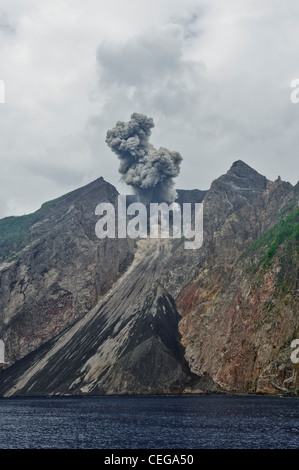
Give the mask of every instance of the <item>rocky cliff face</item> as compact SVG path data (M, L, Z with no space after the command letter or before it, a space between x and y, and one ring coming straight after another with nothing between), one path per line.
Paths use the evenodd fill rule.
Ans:
M297 367L290 361L292 339L297 338L299 321L298 298L299 267L298 258L298 188L278 180L272 183L257 177L254 185L254 172L238 161L225 176L214 182L211 188L215 194L208 193L205 214L215 220L208 225L205 241L205 248L197 265L198 269L194 277L176 297L176 304L181 315L180 330L187 360L193 372L199 375L208 372L212 379L226 391L235 392L296 393L298 389ZM231 178L235 166L243 166L241 181L245 182L247 171L251 184L247 199L244 192L238 198L238 190L230 197L236 186L235 178ZM224 179L228 198L220 199Z
M133 260L134 246L131 239L114 240L110 239L100 240L96 237L94 228L96 223L95 208L98 203L104 200L115 204L118 194L116 189L101 178L85 187L45 204L36 213L26 217L12 217L0 220L0 255L4 258L0 266L0 323L6 347L6 360L9 365L20 359L62 331L89 311L127 268Z
M167 392L180 388L191 377L183 358L183 351L178 339L178 324L179 318L174 301L158 282L160 272L170 254L171 246L167 243L158 243L144 240L139 247L133 264L122 278L102 298L98 304L80 320L48 344L36 351L32 356L21 361L19 372L15 374L12 380L3 376L3 387L9 386L9 393L16 393L36 395L57 393L61 394L108 393L149 393L154 390L158 393Z
M140 393L227 392L298 393L297 367L290 360L292 339L298 336L299 313L298 308L299 269L298 256L298 188L281 181L271 182L241 161L236 161L227 173L213 182L209 191L179 191L178 202L204 202L204 245L198 250L185 250L183 240L141 240L137 243L130 239L98 240L94 233L95 219L94 208L100 202L116 202L117 191L101 178L87 186L45 205L36 213L24 220L3 219L0 223L0 255L3 259L0 265L0 308L2 336L6 344L8 366L0 376L0 393L6 396L21 395Z

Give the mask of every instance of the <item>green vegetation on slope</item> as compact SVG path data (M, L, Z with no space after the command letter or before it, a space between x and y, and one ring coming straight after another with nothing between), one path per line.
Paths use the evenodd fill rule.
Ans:
M42 205L40 209L33 213L21 216L12 216L0 219L0 261L5 259L10 256L17 251L19 246L25 241L29 239L30 235L30 228L40 217L43 210L51 205L61 198L57 198L47 202Z
M0 220L0 260L5 259L23 240L28 238L30 234L29 230L30 226L34 223L37 218L38 214L37 212L31 214L20 216L13 216L4 218Z
M299 208L284 218L261 236L246 249L241 256L242 259L260 248L264 247L265 251L258 265L262 264L266 267L270 264L272 259L281 245L287 242L291 242L293 243L298 254L299 254Z

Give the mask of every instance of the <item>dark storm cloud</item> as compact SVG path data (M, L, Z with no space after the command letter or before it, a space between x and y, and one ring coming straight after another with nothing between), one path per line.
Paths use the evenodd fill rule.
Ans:
M184 36L183 27L178 24L170 24L162 28L152 30L119 43L103 43L97 52L97 58L99 74L99 83L101 88L110 90L115 86L114 93L122 89L123 99L129 98L130 102L135 102L140 110L145 109L152 114L159 112L167 116L174 113L183 113L186 108L190 108L190 104L198 99L203 72L205 68L202 62L186 59L184 52Z
M97 55L97 59L101 68L101 83L105 83L110 85L114 83L124 84L130 86L136 86L150 84L176 72L181 68L181 62L179 57L181 42L181 28L175 27L154 31L149 34L143 34L137 37L134 37L123 43L104 43L98 50Z
M2 214L9 215L37 209L40 204L100 176L116 186L120 192L128 192L128 187L119 181L117 158L111 158L111 152L105 142L106 131L119 119L126 121L133 111L154 117L156 127L150 140L157 149L161 143L178 150L184 157L184 164L176 181L177 187L207 189L214 178L226 172L234 160L241 159L270 179L282 178L296 184L298 176L298 141L299 105L290 102L291 80L299 78L298 58L299 42L299 5L297 1L236 0L194 0L134 1L134 7L128 8L125 1L102 2L96 0L64 2L53 0L47 3L36 0L0 0L0 79L4 79L6 90L6 104L0 104L1 174L0 197L3 201Z

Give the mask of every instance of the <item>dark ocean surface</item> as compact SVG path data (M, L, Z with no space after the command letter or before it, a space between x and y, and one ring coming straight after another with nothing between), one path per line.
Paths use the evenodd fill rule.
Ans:
M251 396L220 396L145 396L50 398L18 398L0 399L0 449L6 449L152 449L299 449L299 398L290 398Z

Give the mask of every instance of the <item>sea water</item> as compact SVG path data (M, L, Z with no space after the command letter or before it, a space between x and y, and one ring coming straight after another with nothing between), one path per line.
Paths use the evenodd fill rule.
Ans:
M31 449L172 449L294 449L299 447L299 399L293 398L254 396L231 396L218 395L214 396L117 396L95 397L5 398L0 399L0 449Z

